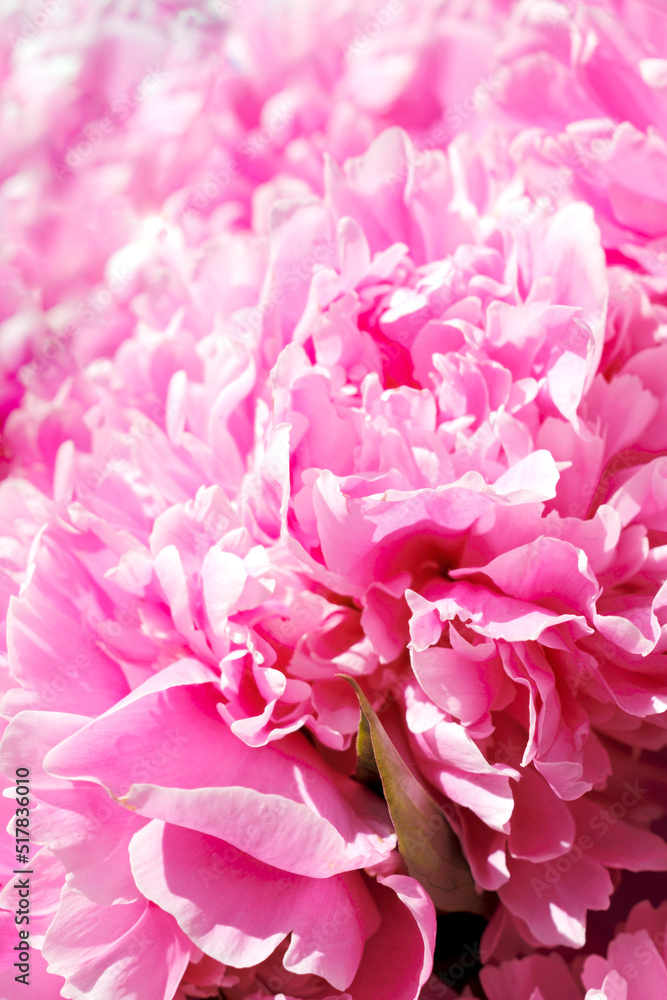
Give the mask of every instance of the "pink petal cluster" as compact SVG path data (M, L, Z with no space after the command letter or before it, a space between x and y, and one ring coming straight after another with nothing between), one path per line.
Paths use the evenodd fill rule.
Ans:
M667 872L667 845L656 823L665 817L667 713L667 16L654 0L392 0L359 5L257 0L85 4L82 0L32 2L3 11L0 350L0 545L3 819L14 832L16 767L30 770L31 983L41 998L177 1000L223 996L231 1000L434 1000L446 986L432 974L437 924L433 901L400 852L389 803L357 778L358 698L342 675L355 678L404 761L449 818L479 892L497 903L485 936L482 983L490 1000L629 999L661 994L663 911L640 902L604 959L589 955L580 971L534 949L586 946L588 912L608 908L620 871ZM8 839L0 863L0 996L24 996L14 968L16 889ZM652 957L635 978L624 973L628 953L641 944Z
M667 905L663 903L656 908L642 901L631 910L625 923L609 944L606 958L594 953L583 960L578 958L570 969L558 954L536 955L484 969L480 975L489 1000L583 1000L642 1000L647 997L661 997L667 988Z

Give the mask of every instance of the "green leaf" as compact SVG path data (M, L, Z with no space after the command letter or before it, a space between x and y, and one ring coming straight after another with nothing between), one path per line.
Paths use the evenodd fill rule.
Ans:
M356 681L345 675L357 694L361 707L361 717L357 741L359 760L358 776L379 774L392 821L398 838L398 847L409 873L426 889L438 910L445 913L466 911L481 914L489 913L490 894L478 892L458 840L443 811L406 765Z
M372 787L378 784L381 780L375 757L371 735L371 729L367 718L362 709L356 743L357 759L356 776L363 783Z

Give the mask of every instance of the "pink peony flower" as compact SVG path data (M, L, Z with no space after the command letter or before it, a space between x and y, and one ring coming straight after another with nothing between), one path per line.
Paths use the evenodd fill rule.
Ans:
M308 996L330 996L332 987L354 998L388 995L376 969L378 948L394 950L397 964L388 963L384 976L398 996L414 997L429 972L435 924L431 901L417 882L400 874L377 874L377 880L360 873L388 861L396 840L379 798L329 768L301 736L285 737L279 747L248 748L221 722L214 672L192 660L182 659L154 676L95 720L68 713L18 713L3 740L4 766L30 748L31 790L38 800L31 824L32 841L46 845L37 856L37 900L56 896L41 949L51 974L66 977L66 996L103 996L113 982L148 996L171 998L181 980L189 996L188 964L213 959L205 986L212 986L218 968L254 969L271 959L294 993L308 980ZM233 985L238 977L228 971L224 982Z
M585 946L587 912L608 907L617 871L667 871L667 845L652 827L664 815L665 769L649 756L667 744L663 655L667 648L664 207L664 16L649 0L600 0L582 4L494 2L274 7L251 0L203 9L154 0L134 15L115 1L100 10L60 4L43 31L37 6L9 12L0 72L7 101L0 316L2 615L3 772L9 782L18 761L31 769L35 912L33 979L45 997L192 997L414 1000L431 973L436 925L433 902L398 849L391 793L364 788L369 762L357 759L359 700L341 674L355 679L413 778L453 825L477 889L500 901L485 936L484 959L497 961L544 946ZM486 969L485 988L537 1000L582 992L560 957L531 955ZM584 965L584 989L608 991L625 945ZM0 924L11 926L12 883L5 871ZM4 946L3 991L19 995Z
M644 541L653 509L660 510L662 457L634 467L623 434L639 440L661 404L623 370L609 384L600 372L608 284L597 229L584 206L569 206L516 233L510 203L504 220L489 213L486 191L474 189L474 158L461 160L469 171L467 241L440 264L421 261L452 213L421 215L427 181L445 191L453 173L439 153L426 154L420 167L412 166L409 143L398 133L386 133L364 157L331 174L329 198L333 213L352 212L357 225L339 220L361 245L367 267L404 241L416 249L377 286L358 279L349 293L326 268L314 279L301 330L304 347L289 346L275 368L274 426L302 426L290 455L291 498L282 523L318 579L362 607L361 622L380 663L388 665L379 689L375 673L367 676L381 703L388 685L404 710L408 748L423 776L458 808L458 824L476 880L486 889L497 890L529 942L583 945L586 908L605 908L613 886L604 867L666 868L665 844L645 828L660 812L657 799L623 811L632 821L614 845L597 835L580 865L572 864L579 838L588 837L598 812L617 798L606 739L657 747L663 744L665 696L657 672L662 643L662 578ZM622 409L609 410L609 400L631 385L636 394L634 431L616 424ZM562 857L557 890L547 889L544 864ZM278 306L263 322L263 343L285 312ZM296 209L302 235L315 220L312 206ZM283 245L277 230L273 272L279 282ZM358 359L359 327L366 355Z

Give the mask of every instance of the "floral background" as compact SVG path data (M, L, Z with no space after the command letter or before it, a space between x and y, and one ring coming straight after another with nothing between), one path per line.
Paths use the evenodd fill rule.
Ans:
M659 1000L667 995L667 64L667 9L661 0L271 0L4 0L0 6L0 565L2 834L0 855L0 996L105 1000L417 1000Z

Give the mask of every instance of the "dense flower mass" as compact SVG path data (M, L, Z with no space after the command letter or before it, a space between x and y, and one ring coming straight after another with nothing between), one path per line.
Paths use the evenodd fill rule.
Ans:
M9 832L0 852L0 996L105 1000L445 1000L459 994L497 1000L639 1000L666 995L667 747L667 14L656 0L375 0L320 5L313 0L8 1L0 12L3 157L0 163L0 638L2 819ZM467 912L487 927L456 956L455 923ZM607 910L625 924L600 944L600 912ZM652 872L653 908L639 873Z
M610 942L606 958L596 954L589 955L577 971L568 969L562 958L555 954L549 956L537 955L504 963L498 968L486 968L481 975L489 1000L580 1000L585 996L585 1000L639 1000L646 997L660 997L667 988L667 907L664 903L656 909L647 902L641 902L633 908L623 929Z

